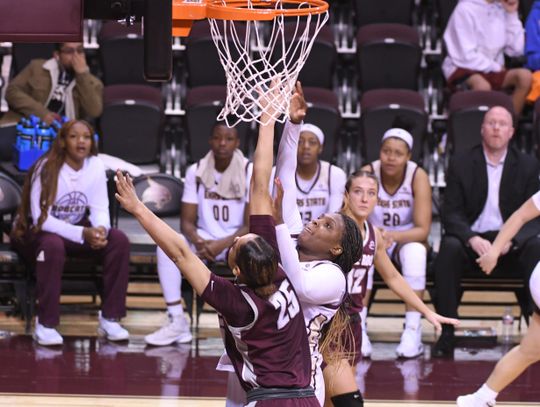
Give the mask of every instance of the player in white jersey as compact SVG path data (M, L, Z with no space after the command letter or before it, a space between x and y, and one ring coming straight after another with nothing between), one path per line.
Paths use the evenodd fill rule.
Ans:
M361 170L350 175L346 185L346 189L343 212L353 218L357 225L361 225L361 231L364 238L369 239L368 229L375 233L375 244L368 244L362 253L372 255L372 259L363 257L351 272L358 270L362 272L355 278L348 279L348 294L350 298L349 302L359 303L356 297L364 295L366 272L361 263L368 264L371 260L389 288L401 298L406 304L422 313L437 329L441 331L441 323L456 325L460 323L455 319L446 318L429 309L415 293L397 270L386 253L384 241L382 234L377 228L371 228L367 219L376 204L379 185L377 179L372 173ZM363 402L359 392L355 377L354 366L352 370L348 360L344 359L336 363L330 363L325 369L325 382L330 385L327 390L332 401L328 400L324 405L340 407L362 406ZM351 353L358 349L358 344L355 343Z
M316 219L323 214L337 212L341 208L346 180L346 175L342 169L325 161L318 159L323 150L324 134L320 128L312 124L302 124L298 145L296 177L297 197L297 204L304 224Z
M103 290L98 332L110 340L128 340L129 334L117 321L126 314L125 302L129 276L129 241L124 233L110 226L109 207L106 176L104 164L97 156L98 152L93 129L85 121L75 120L63 125L53 143L51 149L32 166L26 177L12 243L26 260L34 266L39 307L33 336L40 345L61 345L64 340L54 327L59 323L61 283L66 255L101 260L103 267Z
M527 332L523 337L519 345L515 347L500 360L482 387L472 394L458 397L457 402L458 407L493 407L498 393L508 386L512 382L529 366L534 363L540 361L540 263L538 263L532 273L529 284L531 295L535 304L535 308ZM488 276L497 264L498 259L505 246L511 241L523 225L540 215L540 190L526 201L505 223L499 232L495 240L487 252L477 259L477 263Z
M285 127L279 147L276 170L277 176L283 189L283 197L276 199L276 204L282 203L282 208L276 210L276 214L282 214L284 219L276 219L277 227L277 239L283 267L294 287L301 304L307 329L311 351L313 372L312 385L321 404L324 402L324 384L321 367L322 359L319 341L322 329L334 316L341 305L346 288L345 270L349 270L358 259L361 251L361 237L358 228L350 218L336 213L322 215L303 226L296 200L296 187L293 175L295 171L301 125L288 122ZM301 86L298 84L291 103L293 107L297 103L304 104ZM330 326L333 337L341 338L342 331L334 329ZM291 112L292 122L299 122L298 118ZM296 243L290 236L299 232Z
M406 281L421 299L426 285L427 240L431 224L431 189L427 173L415 163L410 160L413 143L412 135L406 129L394 127L385 132L383 136L379 159L364 167L363 169L373 172L380 181L377 204L369 217L369 221L381 231L387 253L401 271ZM423 350L420 312L406 305L405 325L400 342L396 350L398 357L412 358L422 354ZM363 333L362 352L366 358L371 355L371 346L365 324L367 313L367 305L362 312ZM371 268L368 285L368 291L364 298L366 306L370 298L373 279L373 270Z
M206 262L225 261L226 248L230 247L235 238L247 233L246 208L246 199L249 182L246 175L247 160L239 149L239 137L236 129L227 127L225 123L219 122L214 126L209 142L211 149L205 157L187 169L182 200L181 231L201 259ZM193 339L181 305L181 275L172 261L158 247L157 252L157 267L161 285L167 306L168 320L159 330L144 337L148 344L156 346L170 345L175 342L188 342Z

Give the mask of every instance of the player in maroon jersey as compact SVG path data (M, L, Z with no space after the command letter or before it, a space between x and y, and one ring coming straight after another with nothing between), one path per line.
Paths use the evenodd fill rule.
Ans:
M156 242L175 263L199 295L218 311L226 350L242 387L247 393L248 406L319 406L310 386L311 361L304 320L296 293L278 263L279 257L272 214L273 207L268 187L272 164L272 151L274 127L274 122L261 127L255 154L249 206L250 214L250 233L236 239L228 255L229 266L238 280L234 283L212 274L206 266L190 249L184 238L159 219L138 200L130 179L117 172L117 198L125 209L132 213Z
M418 297L395 268L386 252L380 231L372 226L367 220L377 201L379 183L376 177L371 173L364 171L357 171L350 176L346 184L346 190L342 212L353 218L361 230L365 244L362 257L348 274L347 282L348 298L343 302L350 316L350 325L354 339L354 343L349 343L351 358L327 365L324 370L327 396L325 406L363 406L363 401L355 380L355 369L360 357L361 341L361 327L359 313L362 309L362 303L367 281L367 272L373 264L389 288L408 304L424 314L425 318L429 321L440 331L441 323L458 324L458 320L443 317L428 308Z

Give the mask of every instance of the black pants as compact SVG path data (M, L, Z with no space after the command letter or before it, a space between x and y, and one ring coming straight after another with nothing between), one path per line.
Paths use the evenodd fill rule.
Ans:
M535 267L540 260L540 239L536 236L530 238L520 247L513 249L507 254L500 257L497 266L489 277L482 271L476 263L477 255L470 247L466 246L455 236L443 236L440 249L434 264L435 292L436 292L435 305L438 313L447 317L458 318L457 312L461 297L461 276L490 279L489 278L519 277L523 278L527 291L530 276ZM497 232L487 232L481 236L490 241L494 240Z

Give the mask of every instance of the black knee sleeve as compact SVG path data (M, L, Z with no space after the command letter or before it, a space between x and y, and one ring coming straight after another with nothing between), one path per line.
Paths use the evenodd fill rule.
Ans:
M331 397L331 400L334 406L335 407L363 407L364 403L363 398L359 391L354 391L356 392L347 393Z

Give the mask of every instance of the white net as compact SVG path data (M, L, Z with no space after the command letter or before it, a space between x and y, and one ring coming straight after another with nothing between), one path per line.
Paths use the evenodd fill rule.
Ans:
M218 119L226 122L228 126L233 126L241 122L261 122L261 114L266 113L263 125L272 120L282 122L286 120L289 108L289 101L299 74L307 59L318 34L328 19L328 12L318 13L308 13L304 16L286 16L279 10L289 10L293 7L298 8L310 8L310 3L300 3L277 0L268 2L265 8L272 7L276 9L276 17L269 22L253 21L242 22L229 20L209 19L212 36L225 72L227 83L227 98ZM247 0L245 8L254 8L262 2ZM221 0L224 5L228 2Z

